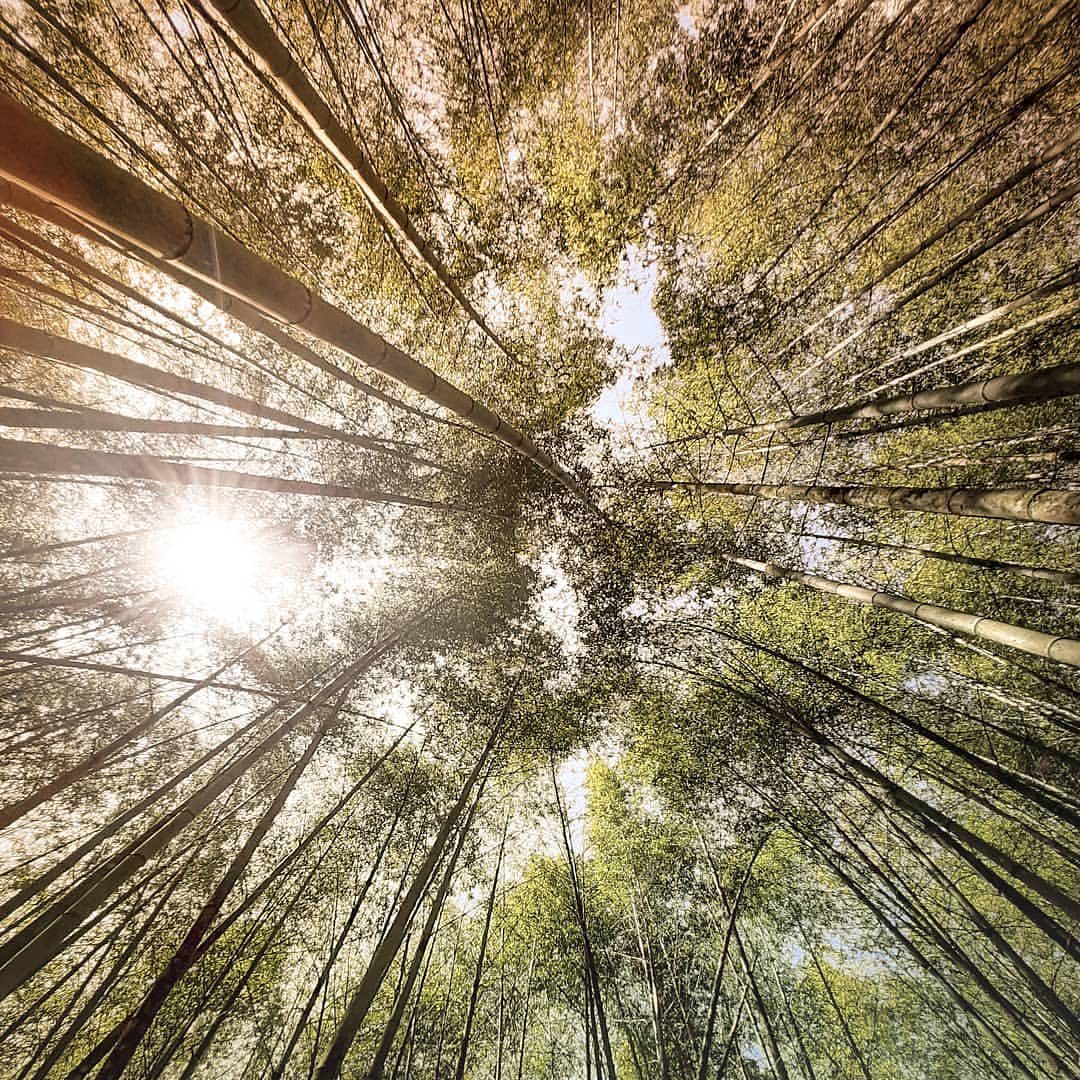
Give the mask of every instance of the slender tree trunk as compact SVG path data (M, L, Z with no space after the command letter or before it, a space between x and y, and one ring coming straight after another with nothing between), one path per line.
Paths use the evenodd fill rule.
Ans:
M522 1010L521 1031L517 1058L516 1075L516 1080L523 1080L524 1062L528 1029L529 1015L536 950L535 936L531 943L529 964L526 979Z
M6 997L61 951L66 945L65 939L111 895L239 778L312 715L415 631L422 619L415 618L383 638L335 678L322 687L286 720L227 768L115 857L109 860L65 893L23 929L9 938L0 951L0 997Z
M33 1065L38 1066L32 1080L43 1080L64 1054L106 995L115 985L117 979L144 941L145 932L153 925L184 876L184 870L175 873L170 881L166 883L142 925L133 933L110 967L59 1039L46 1053L42 1053L71 1008L58 1018L48 1036L40 1041L38 1053L32 1061L27 1063L19 1077L25 1077ZM115 929L108 937L99 963L103 962L125 927L125 921L118 921ZM89 986L98 970L96 966L70 1002L71 1007ZM30 1018L31 1013L20 1018L17 1024L0 1033L0 1040L6 1039L21 1024ZM199 849L195 846L188 867L197 857ZM137 906L143 906L141 896Z
M722 1080L726 1075L726 1067L736 1040L739 1025L749 991L749 983L746 979L743 984L743 989L734 1013L732 1023L729 1029L716 1073L717 1080Z
M846 1018L838 1002L805 929L800 921L799 927L808 953L820 979L826 994L841 1026L845 1039L856 1061L865 1080L873 1080L863 1054L852 1034Z
M459 831L457 840L448 859L438 888L432 900L427 918L411 960L408 972L396 995L393 1008L367 1074L369 1080L382 1080L386 1063L427 953L438 922L442 914L456 868L482 795L482 780L468 813Z
M460 943L460 926L459 926L451 956L450 968L448 974L446 994L443 1004L433 1075L434 1080L440 1080L441 1075L443 1052L445 1047L446 1033L452 997L454 977L456 971L458 954Z
M506 1013L505 978L503 967L500 962L499 981L499 992L497 1014L497 1043L495 1076L494 1080L503 1080L503 1069L505 1046ZM505 924L500 930L500 958L505 954Z
M348 443L375 450L386 449L380 441L369 437L349 434L202 382L156 368L138 361L19 323L12 319L0 318L0 345L102 374L139 388L148 387L205 401L248 416L283 425L289 429L316 437ZM87 414L85 427L89 428L93 414Z
M584 1007L582 1015L585 1057L585 1080L592 1080L593 1068L593 1048L595 1040L595 1026L593 1019L591 984L583 970L584 1002ZM600 1080L599 1053L594 1057L597 1062L597 1080Z
M877 769L861 761L811 724L798 710L786 705L781 713L775 706L752 693L702 673L690 671L707 683L721 687L767 715L789 723L842 767L868 780L880 791L885 802L912 816L930 837L956 854L1052 940L1072 956L1080 961L1080 945L1074 935L982 860L987 859L1073 920L1080 921L1080 905L1062 889L998 846L968 829L956 820L890 779Z
M1080 919L1080 905L1060 889L995 845L983 839L926 802L887 778L877 770L864 764L804 722L799 725L801 730L842 765L869 780L884 793L885 801L913 815L926 833L959 856L993 887L1029 918L1031 922L1076 959L1080 961L1080 946L1073 935L973 854L979 852L1074 920Z
M147 679L158 681L200 686L204 680L195 677L169 673L161 673L120 665L100 663L75 657L55 657L22 651L0 650L0 661L26 663L31 668L39 666L81 670L120 675L136 680ZM216 680L206 685L212 688L230 690L265 698L284 700L290 695L279 694L260 687Z
M783 568L774 564L733 556L725 556L727 561L770 577L788 580L870 607L881 607L900 612L915 620L952 632L965 633L1047 659L1054 660L1073 667L1080 667L1080 641L1041 632L983 617L964 613L935 605L916 602L906 597L873 590Z
M157 525L137 529L127 530L70 540L48 542L0 552L0 561L12 559L25 560L37 555L65 549L99 543L104 543L177 527L169 525Z
M233 295L281 322L301 328L450 410L527 458L589 505L589 500L576 480L521 432L505 422L500 416L314 293L308 288L189 212L183 205L160 193L38 117L8 95L0 96L0 177L25 188L149 254L182 267L223 292Z
M197 422L141 418L99 411L94 413L0 407L0 426L34 430L68 430L80 432L103 431L191 436L207 435L216 437L308 440L324 438L310 432Z
M929 959L860 885L855 879L838 867L831 864L830 868L874 916L878 921L900 944L917 965L940 983L948 996L966 1015L970 1016L991 1039L1012 1065L1029 1080L1036 1080L1035 1076L1018 1055L1014 1047L1005 1041L997 1026L986 1018L980 1010L961 994L935 963Z
M723 976L735 923L742 897L753 870L754 865L768 837L765 833L754 850L731 903L725 930L721 951L711 989L709 1010L699 1058L697 1080L706 1080L722 988ZM719 874L700 827L695 826L699 840L711 870L715 888L721 890Z
M650 1010L661 1080L669 1080L670 1068L666 1045L662 1007L650 946L643 931L635 900L631 893L631 909L640 957L644 971L649 998Z
M782 69L790 56L820 24L834 6L834 0L825 0L812 13L793 35L787 45L773 56L770 62L760 71L756 73L749 89L728 112L717 126L700 144L674 176L663 184L654 202L670 192L678 180L689 171L706 151L721 139L727 129L755 99L763 87Z
M717 875L714 880L718 895L732 925L732 937L735 943L738 956L758 1013L763 1023L770 1060L779 1080L790 1080L788 1072L777 1040L771 1016L756 979L753 964L748 956L734 916L734 906L729 901Z
M895 894L910 921L941 949L943 953L972 978L974 982L1012 1022L1019 1033L1030 1041L1049 1070L1050 1075L1070 1075L1070 1071L1059 1054L1057 1047L1049 1042L1043 1034L1034 1027L1026 1010L1020 1008L1012 995L1003 993L989 978L982 963L974 960L957 943L955 938L947 932L919 895L909 887L898 886L899 876L888 860L874 845L870 845L881 862L881 866L867 855L853 837L837 825L837 830L861 861L881 883L887 891Z
M265 476L181 464L151 454L128 454L103 451L74 449L51 444L26 442L0 438L0 472L26 473L34 475L110 476L171 485L237 489L280 494L293 494L471 513L478 513L476 508L465 504L440 502L411 496L392 494L373 489Z
M497 860L487 904L484 924L465 1023L455 1074L455 1080L464 1080L466 1071L469 1045L479 999L484 965L486 957L492 917L494 910L501 867L504 854L509 817L507 813L504 823Z
M377 851L364 882L353 902L349 914L323 960L319 974L293 1027L292 1032L278 1065L270 1069L271 1080L280 1080L288 1066L304 1028L321 992L328 982L333 966L345 944L383 861L407 804L420 762L420 754L418 754L402 797L397 804L390 826ZM363 785L374 773L375 769L370 769L359 783Z
M694 624L698 628L713 632L730 641L737 642L777 660L822 682L855 701L880 713L961 760L981 773L999 782L1023 797L1032 801L1076 829L1080 829L1080 808L1067 794L1040 780L1001 765L997 761L975 753L939 734L910 715L865 694L854 687L796 658L730 631Z
M239 662L266 642L273 635L268 635L228 661L197 684L184 691L160 708L152 711L148 717L108 743L76 765L63 771L47 783L21 799L0 808L0 829L5 828L42 803L101 768L115 753L138 738L200 691L210 685L230 667Z
M932 880L937 881L958 903L982 936L1016 973L1043 1007L1067 1029L1076 1045L1080 1047L1080 1020L1065 1004L1057 994L1010 943L991 921L976 906L954 880L941 870L924 848L896 819L896 814L886 812L885 816L901 841L913 854L917 862L926 868ZM859 785L864 794L870 794ZM831 988L827 988L831 997Z
M445 818L423 864L416 874L408 891L398 908L397 915L372 955L361 981L351 995L347 1009L330 1046L316 1074L319 1080L337 1080L346 1055L382 983L386 973L398 952L408 925L444 853L451 834L455 828L494 750L513 701L512 691L502 715L496 723L477 761L465 782L459 797Z
M421 236L370 161L341 124L257 7L251 0L210 0L209 5L250 48L259 69L289 102L316 141L331 155L345 173L359 188L376 214L435 276L479 328L509 357L510 352L458 285L428 243Z
M877 509L1059 524L1080 525L1080 492L1045 488L921 488L874 485L838 486L795 484L762 484L683 481L649 481L645 486L652 490L663 491L685 489L697 494L725 494L863 509Z
M833 536L815 533L801 533L807 538L876 549L903 551L928 557L936 560L1012 573L1057 584L1080 585L1080 572L1062 570L941 551L927 546L912 544L901 544L849 536Z
M122 828L160 800L211 761L248 735L265 719L265 715L260 715L201 756L179 773L168 779L137 803L95 831L90 837L47 870L41 873L0 906L0 918L5 918L42 893L55 881L79 862L89 853L118 834Z
M816 1075L811 1057L806 1046L798 1020L791 1005L789 997L778 972L774 970L773 974L778 994L783 1005L798 1048L798 1056L801 1070L807 1080L816 1080Z
M267 833L276 821L287 799L306 770L327 732L336 721L345 695L349 689L346 685L329 716L324 719L310 739L306 748L208 899L199 912L181 944L157 978L137 1010L122 1023L117 1043L97 1076L97 1080L118 1080L174 987L197 961L199 946L232 890L250 863L252 857Z
M422 419L439 421L439 418L414 407L364 381L323 357L313 349L288 334L255 307L222 291L213 284L187 273L177 266L168 264L147 252L141 251L140 256L160 271L170 276L185 288L201 297L288 352L336 379L368 396ZM131 256L134 251L111 234L96 231L50 202L39 198L22 188L0 178L0 203L6 203L97 244L107 244Z
M562 833L563 845L567 860L568 870L575 901L575 913L582 937L583 955L587 980L593 993L597 1022L602 1042L604 1058L610 1080L614 1080L616 1074L597 970L587 923L583 894L571 845L566 816L562 804L552 759L551 766L551 776ZM600 1067L598 1058L597 1068L599 1073Z
M193 1052L181 1076L181 1080L188 1080L208 1051L221 1027L229 1017L236 1002L247 987L250 980L322 865L323 857L319 857L304 876L290 899L273 922L263 941L244 970ZM208 988L203 991L201 1001L204 1006L219 985L231 974L236 961L243 953L250 941L262 927L262 918L254 920L227 964L223 964L219 972ZM198 1017L198 1009L191 1017L187 1026L177 1033L153 1061L151 1068L152 1074L162 1074L183 1041L191 1025ZM199 959L207 952L208 939L204 938L199 947ZM276 905L269 904L264 907L263 916L276 909Z

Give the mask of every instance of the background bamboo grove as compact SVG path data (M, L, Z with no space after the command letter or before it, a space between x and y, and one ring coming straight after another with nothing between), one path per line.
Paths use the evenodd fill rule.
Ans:
M766 0L719 2L468 0L1 0L0 5L0 1077L438 1080L1063 1080L1080 1075L1080 370L1076 355L1080 309L1080 20L1073 0Z

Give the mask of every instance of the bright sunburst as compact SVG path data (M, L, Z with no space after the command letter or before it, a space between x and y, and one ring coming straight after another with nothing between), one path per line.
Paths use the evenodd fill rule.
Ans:
M264 613L270 596L267 552L256 533L242 522L223 519L210 519L205 521L171 530L159 543L155 552L156 571L163 588L169 592L177 604L223 622L235 625L258 621Z

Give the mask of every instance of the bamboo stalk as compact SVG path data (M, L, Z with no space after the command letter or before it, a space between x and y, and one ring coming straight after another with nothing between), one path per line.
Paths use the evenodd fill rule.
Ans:
M1048 400L1080 393L1080 363L1070 363L1014 375L1000 375L951 386L944 386L904 395L899 395L861 402L773 421L723 429L720 434L725 436L781 431L862 418L874 419L916 411L1005 402L1019 403Z
M338 498L405 506L476 513L477 509L464 504L442 502L404 495L391 494L375 489L273 477L181 464L154 455L75 449L53 445L0 438L0 473L8 472L52 475L105 476L144 480L162 484L260 491L277 494L295 494L329 498Z
M313 292L308 287L189 212L182 204L152 188L37 116L7 94L0 95L0 176L133 245L138 251L164 261L170 273L174 263L210 285L253 306L262 313L286 325L299 327L321 340L340 349L459 416L538 465L546 473L588 505L592 504L575 478L502 417Z
M887 608L904 614L915 620L953 632L966 634L1004 645L1041 658L1050 659L1075 667L1080 667L1080 640L1049 634L1008 623L931 604L920 603L903 596L874 590L784 568L775 564L734 556L725 556L727 561L770 577L794 581L820 591L836 595L866 606Z
M277 88L304 122L310 133L334 159L350 179L357 185L376 214L431 271L472 320L506 356L513 355L457 284L445 266L416 228L367 157L338 120L255 4L248 0L209 0L208 4L249 47L260 70Z
M924 488L871 485L849 486L793 484L783 485L672 480L646 482L647 489L662 491L684 488L702 494L725 494L866 509L881 509L1072 525L1080 525L1080 492L1048 488Z

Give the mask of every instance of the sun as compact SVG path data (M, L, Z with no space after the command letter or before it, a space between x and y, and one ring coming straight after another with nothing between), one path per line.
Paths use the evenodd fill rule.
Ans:
M270 568L266 550L256 530L244 522L221 519L210 519L169 530L154 552L156 574L162 587L178 606L233 626L260 621L270 601Z

